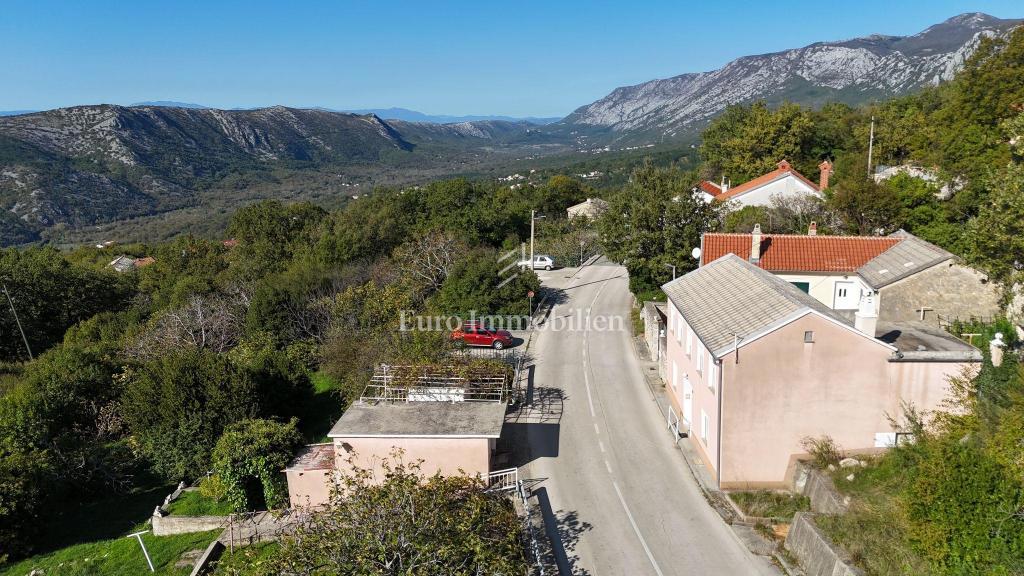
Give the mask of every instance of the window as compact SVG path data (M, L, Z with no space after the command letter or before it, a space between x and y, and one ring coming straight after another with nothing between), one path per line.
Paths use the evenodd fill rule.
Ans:
M718 366L715 364L714 359L710 359L708 366L708 373L706 381L708 388L714 393L717 383L717 372Z
M686 335L685 352L688 358L691 356L692 340L692 331L687 327L686 331Z
M792 282L790 283L802 291L806 293L809 293L809 282Z
M705 411L702 408L701 413L701 439L706 446L708 441L710 422L709 424L709 418Z
M697 354L696 363L696 368L697 372L703 374L704 353L702 345L698 341L696 348L696 356Z
M681 316L677 312L677 324L676 335L677 343L682 343L682 331L685 330L685 325Z
M813 343L814 341L814 332L812 331L805 331L804 334L804 342L807 343Z
M671 384L673 389L677 389L678 373L678 367L675 361L673 361L672 366L672 377Z

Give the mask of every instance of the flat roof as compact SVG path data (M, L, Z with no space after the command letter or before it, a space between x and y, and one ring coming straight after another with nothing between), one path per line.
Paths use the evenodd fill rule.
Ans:
M914 322L885 322L879 321L876 328L876 338L897 347L897 360L915 361L979 362L982 358L980 350L939 328L927 324Z
M441 437L464 438L500 438L507 406L500 402L457 402L423 401L418 402L358 402L352 405L333 426L328 435L332 438L361 437Z
M288 471L300 471L334 469L335 465L335 451L333 443L321 443L304 446L285 470Z

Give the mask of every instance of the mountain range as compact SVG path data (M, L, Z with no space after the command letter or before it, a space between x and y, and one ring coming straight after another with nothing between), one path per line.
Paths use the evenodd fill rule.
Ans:
M896 96L951 79L983 37L1004 34L1023 21L1002 19L979 13L968 13L957 16L907 37L878 35L835 42L821 42L800 48L767 54L741 57L716 70L681 75L618 88L603 98L581 107L554 126L584 136L597 143L624 141L637 142L661 141L693 133L730 105L760 100L777 103L787 100L808 105L819 105L832 100L853 104Z
M213 198L226 207L256 198L255 188L266 188L265 195L283 195L286 183L304 198L318 190L318 199L337 200L377 185L400 185L466 172L513 158L528 159L555 153L691 142L705 124L729 105L763 99L773 104L786 100L813 106L836 100L852 104L904 94L951 78L984 37L1005 34L1021 22L974 13L957 16L909 37L876 36L813 44L802 48L736 59L718 70L686 74L613 90L610 94L553 123L489 117L431 117L403 109L340 111L275 107L244 110L219 110L194 104L160 101L127 106L95 105L0 116L0 246L41 240L49 229L78 229L103 223L209 205Z

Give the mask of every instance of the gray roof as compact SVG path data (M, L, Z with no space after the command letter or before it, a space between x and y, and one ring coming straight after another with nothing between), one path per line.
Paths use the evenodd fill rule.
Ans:
M354 403L334 425L328 435L333 438L338 437L477 437L496 438L500 437L507 405L499 402L453 402L425 401L421 402L398 402Z
M980 350L943 330L920 322L906 322L892 323L879 321L876 328L876 338L896 347L898 352L894 360L908 362L918 361L939 362L979 362L983 359Z
M741 338L750 336L774 325L780 325L810 309L846 325L851 324L815 299L786 281L730 253L666 284L662 288L706 347L716 355L734 345L734 332Z
M868 262L858 269L858 274L875 290L917 273L934 265L954 257L952 254L911 234L901 230L892 235L903 238L900 242Z

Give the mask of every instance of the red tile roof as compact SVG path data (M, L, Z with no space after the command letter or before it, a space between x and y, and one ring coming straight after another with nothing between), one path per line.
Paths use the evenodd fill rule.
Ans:
M802 181L816 191L819 191L819 186L808 179L789 164L787 160L782 160L778 165L777 169L747 182L730 189L720 195L716 196L717 200L724 201L728 200L769 183L787 174L791 174Z
M774 272L831 272L854 273L866 263L900 242L900 237L821 236L762 234L760 261L756 264L763 269ZM703 237L701 264L709 263L729 253L735 254L745 260L749 260L752 243L752 234L707 233Z
M699 183L699 188L704 192L712 196L712 197L716 197L722 193L721 187L707 180L704 180Z
M135 268L140 268L151 265L156 262L155 258L146 256L148 257L140 258L135 260L133 264Z

